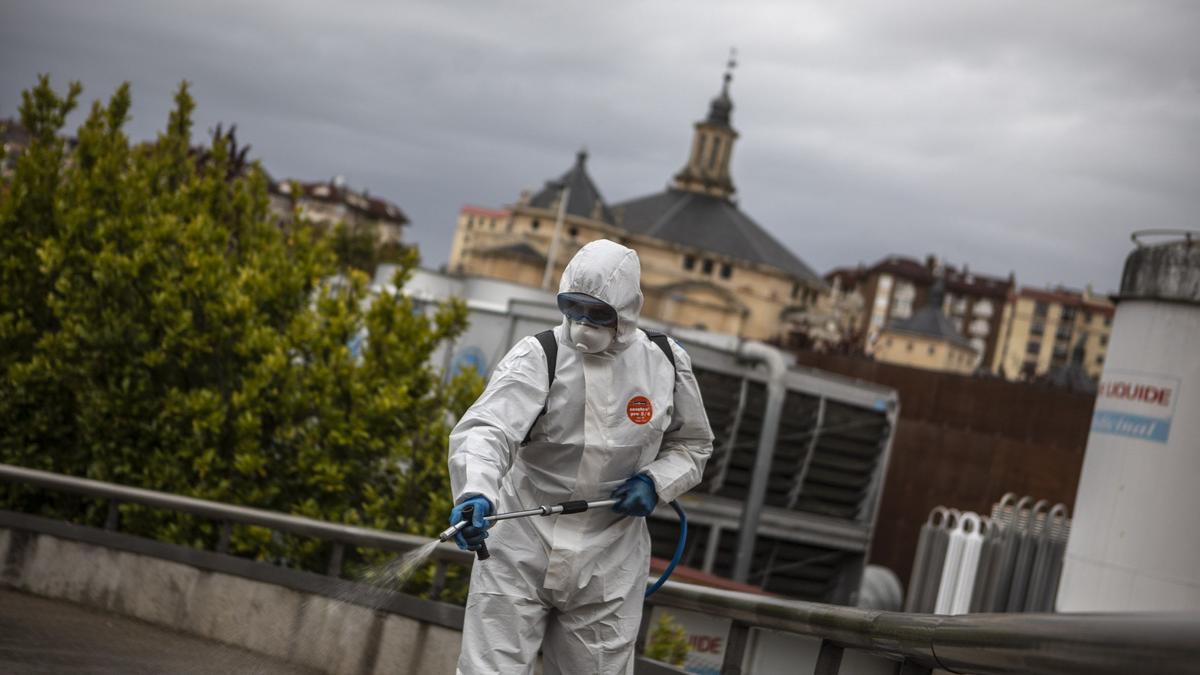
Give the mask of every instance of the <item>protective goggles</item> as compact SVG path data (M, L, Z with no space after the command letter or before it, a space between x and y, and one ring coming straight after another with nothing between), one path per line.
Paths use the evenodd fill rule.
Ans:
M582 293L560 293L557 297L557 305L564 316L570 321L585 323L601 327L617 328L617 313L610 305L589 295Z

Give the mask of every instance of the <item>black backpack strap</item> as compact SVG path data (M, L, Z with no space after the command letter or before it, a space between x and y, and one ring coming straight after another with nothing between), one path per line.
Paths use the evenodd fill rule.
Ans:
M536 333L535 337L543 348L548 371L547 399L530 428L522 444L529 444L533 428L542 416L546 414L551 387L555 379L558 344L552 329Z
M536 338L541 345L545 354L546 361L548 368L548 392L555 379L558 344L553 332L553 330L546 330L536 334ZM543 412L546 410L544 405Z
M677 369L674 356L667 334L643 328L641 330L646 334L649 339L661 349L672 366L673 370Z

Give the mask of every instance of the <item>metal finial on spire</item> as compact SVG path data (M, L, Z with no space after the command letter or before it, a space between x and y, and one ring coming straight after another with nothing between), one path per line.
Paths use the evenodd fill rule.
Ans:
M724 81L723 88L723 92L727 94L729 85L732 79L733 71L737 65L737 51L736 47L731 47L726 66L726 70L723 77Z

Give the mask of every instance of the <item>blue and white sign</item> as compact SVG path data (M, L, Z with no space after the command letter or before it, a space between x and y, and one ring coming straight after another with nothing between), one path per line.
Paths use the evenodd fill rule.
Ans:
M472 367L481 375L487 375L487 359L480 348L473 346L468 346L462 350L455 356L451 366L451 371L452 375L457 375L465 368Z
M1115 371L1106 371L1098 387L1097 400L1091 428L1092 432L1126 437L1163 444L1168 442L1180 386L1180 379L1155 374Z

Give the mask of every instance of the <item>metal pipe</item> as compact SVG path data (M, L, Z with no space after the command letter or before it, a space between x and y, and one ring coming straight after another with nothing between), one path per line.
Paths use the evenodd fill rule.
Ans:
M748 396L749 380L745 377L741 378L737 407L734 414L733 422L729 436L723 445L722 451L718 457L718 471L708 490L710 494L715 494L720 491L726 478L733 454L736 450L738 436L745 409Z
M742 343L738 351L740 358L763 363L768 371L767 391L768 395L750 484L740 524L732 579L741 583L747 582L753 557L755 542L771 467L786 390L784 378L787 372L787 365L779 351L761 342L749 341Z
M578 508L578 504L574 502L568 502L552 505L545 505L530 509L498 514L485 518L491 522L533 516L544 516L557 515L565 512L570 513L576 513L597 508L601 508L615 505L618 500L610 499L595 500L586 502L586 508Z
M547 255L547 261L541 286L545 290L551 290L550 286L558 250L561 231L570 194L570 187L564 184L560 196L560 202L554 231Z
M827 405L827 400L826 396L820 396L813 429L810 436L805 455L798 470L793 479L793 484L789 492L787 505L787 509L794 509L797 503L814 456L817 451L824 425Z

